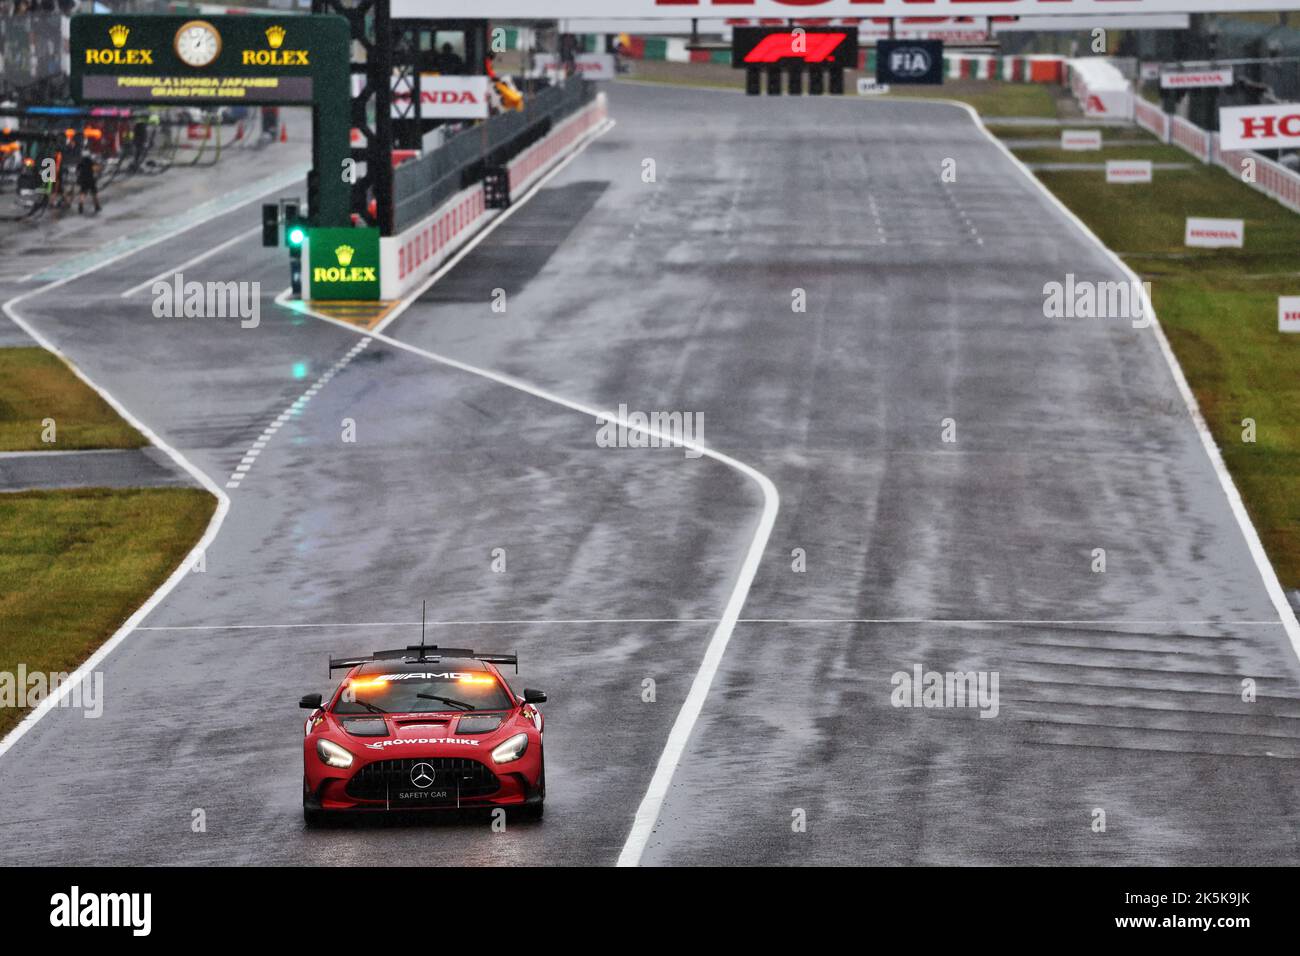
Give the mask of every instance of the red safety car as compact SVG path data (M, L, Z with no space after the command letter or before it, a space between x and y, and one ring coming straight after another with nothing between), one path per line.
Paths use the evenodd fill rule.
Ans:
M330 660L330 673L346 668L347 675L326 703L318 693L303 696L299 706L312 711L305 724L303 794L304 816L308 826L319 825L332 815L347 811L452 810L501 806L523 818L541 818L545 795L543 717L536 705L546 701L545 693L527 688L517 697L499 668L518 665L515 655L481 654L471 650L419 645L362 656Z

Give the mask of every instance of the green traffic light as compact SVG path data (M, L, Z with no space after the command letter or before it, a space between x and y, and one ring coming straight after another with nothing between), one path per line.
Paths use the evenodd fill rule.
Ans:
M301 246L307 236L303 228L296 226L288 230L287 238L289 243L294 246Z

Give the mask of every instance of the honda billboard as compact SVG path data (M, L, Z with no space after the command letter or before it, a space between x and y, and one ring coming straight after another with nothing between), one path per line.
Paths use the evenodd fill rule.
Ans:
M1252 150L1300 147L1300 104L1288 103L1256 106L1220 108L1220 147L1225 150Z

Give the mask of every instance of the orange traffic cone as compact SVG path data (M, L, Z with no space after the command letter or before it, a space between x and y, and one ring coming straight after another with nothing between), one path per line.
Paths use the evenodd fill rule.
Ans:
M282 122L280 126L280 131L279 142L283 143L287 142L287 125Z

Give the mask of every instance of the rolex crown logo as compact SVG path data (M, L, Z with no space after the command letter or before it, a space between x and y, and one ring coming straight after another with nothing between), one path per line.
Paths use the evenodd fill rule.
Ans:
M345 244L335 248L335 252L339 265L345 267L349 266L352 260L354 253L354 248Z
M112 43L115 48L120 48L124 46L128 38L130 31L128 27L119 24L109 28L109 35Z
M279 49L283 43L286 33L285 29L277 25L273 25L266 30L265 33L269 46L273 49Z

